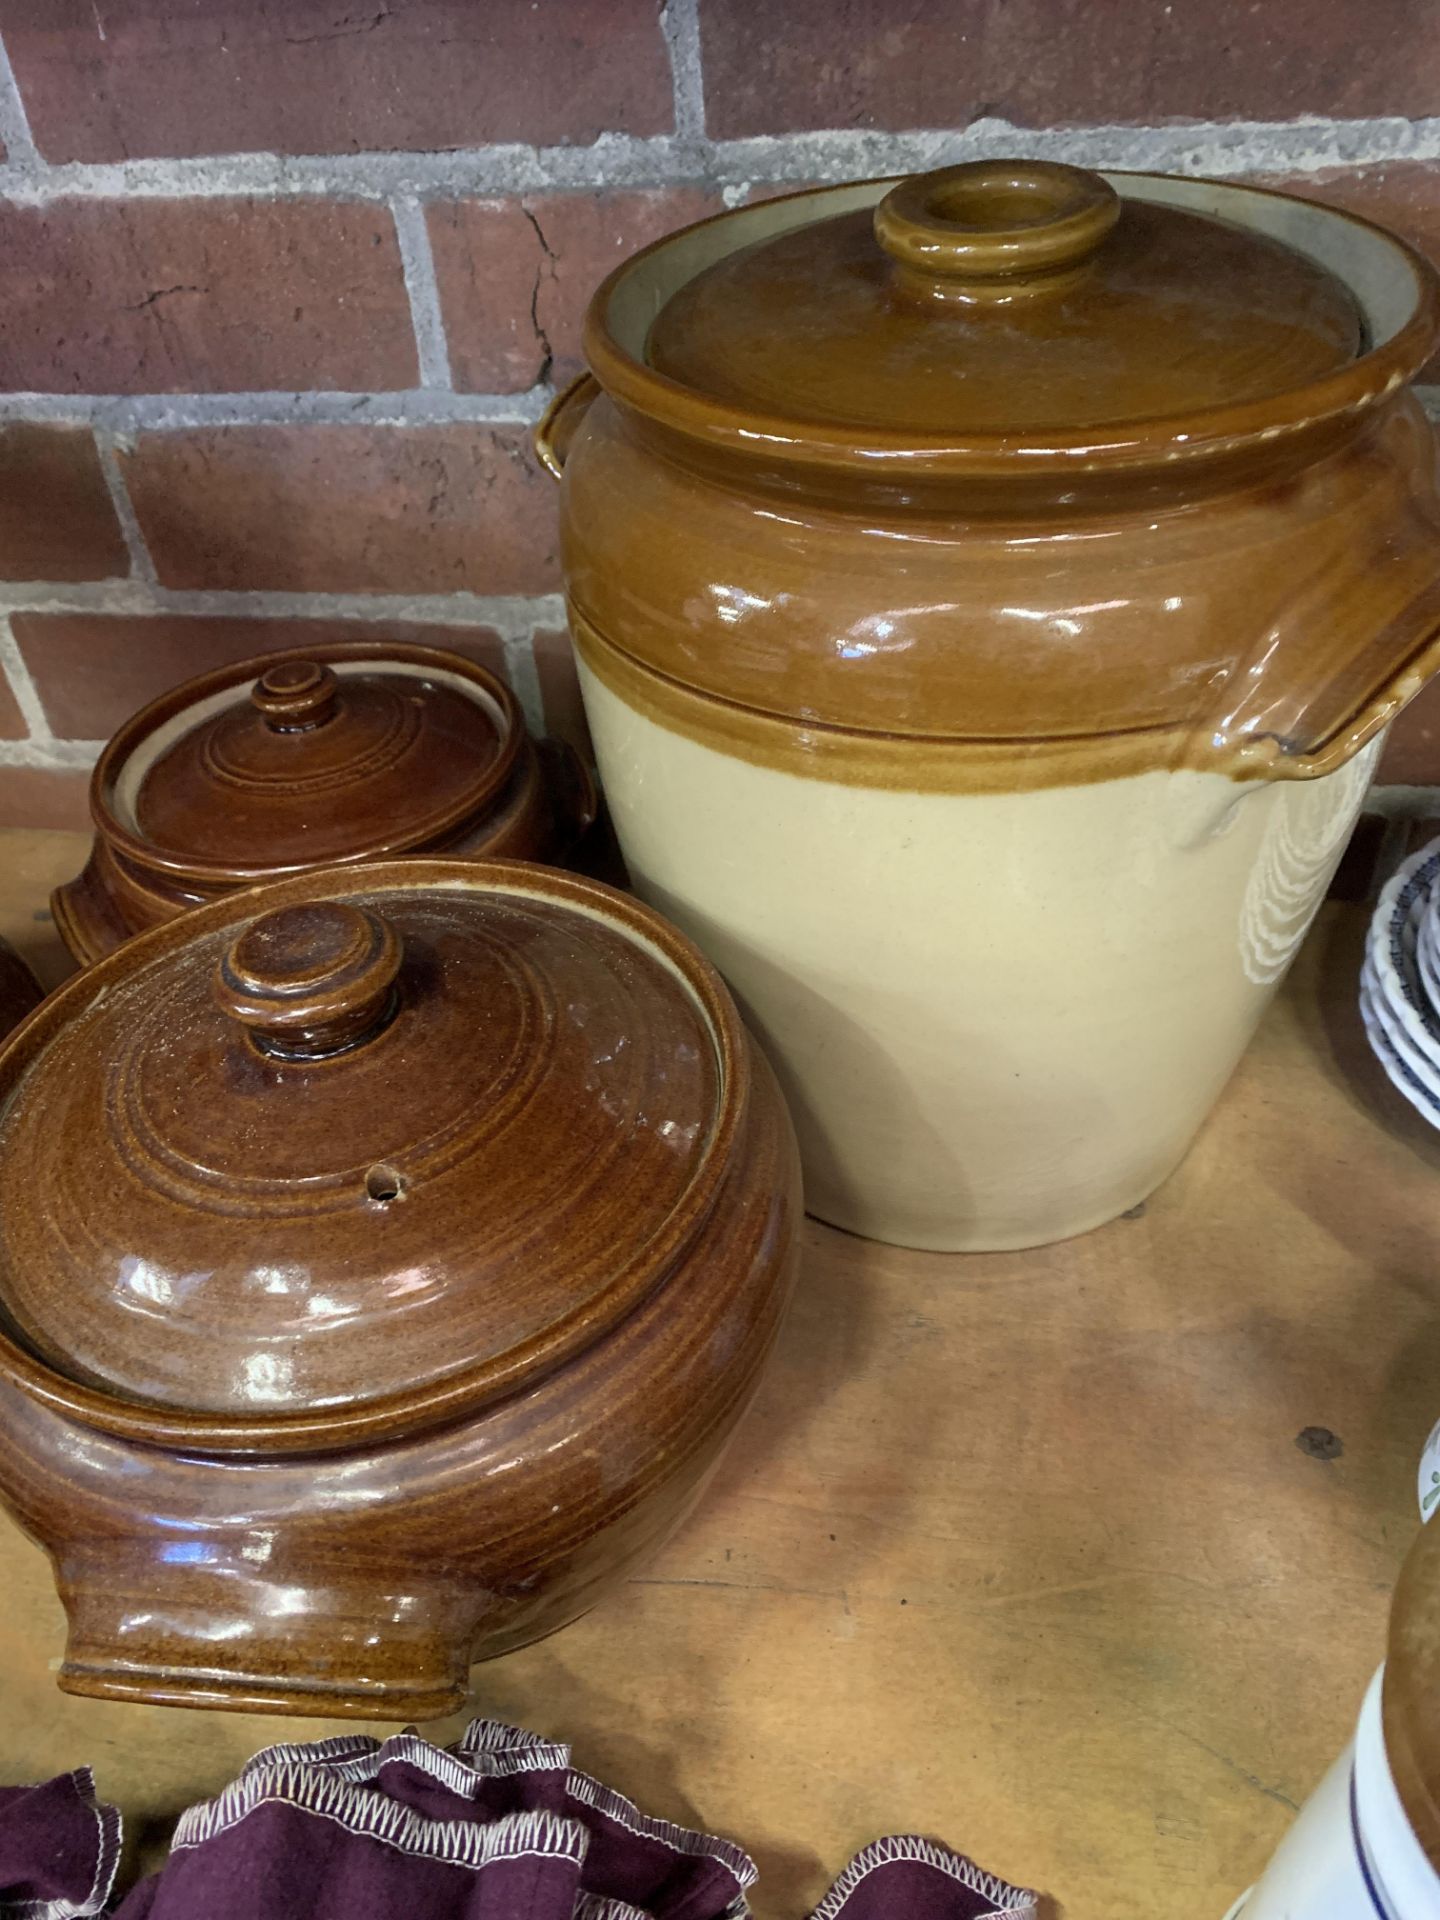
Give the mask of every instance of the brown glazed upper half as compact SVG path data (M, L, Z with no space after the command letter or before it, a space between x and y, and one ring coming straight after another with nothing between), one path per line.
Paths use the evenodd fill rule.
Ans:
M463 1696L469 1663L556 1627L585 1608L687 1510L757 1382L795 1271L800 1202L794 1140L779 1096L716 974L659 916L595 883L524 864L417 859L306 874L204 907L140 936L64 985L0 1053L0 1168L15 1199L0 1224L0 1497L50 1553L71 1626L61 1685L102 1696L399 1718L444 1712Z
M595 816L596 798L588 774L567 747L529 739L515 695L494 675L457 655L397 642L332 644L240 662L177 687L134 715L107 744L91 783L95 844L83 875L57 891L52 904L63 939L83 964L133 934L197 903L263 880L336 862L363 861L414 852L563 860Z
M878 785L996 788L1067 783L1160 767L1212 768L1237 777L1307 777L1333 770L1381 727L1440 663L1440 515L1432 433L1407 384L1435 346L1440 308L1433 270L1401 242L1348 214L1229 184L987 162L915 181L826 189L735 211L659 242L615 271L592 302L585 341L593 375L560 400L539 440L563 478L566 583L582 657L632 705L727 752L803 774Z

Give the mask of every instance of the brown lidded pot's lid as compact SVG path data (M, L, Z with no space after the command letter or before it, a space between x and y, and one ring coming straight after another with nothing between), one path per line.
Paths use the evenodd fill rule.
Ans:
M1392 1602L1382 1702L1383 1726L1387 1759L1408 1820L1433 1866L1440 1872L1440 1520L1428 1521L1408 1554Z
M109 743L93 787L98 826L115 848L143 865L196 880L234 882L347 859L444 844L485 812L503 790L526 738L515 696L494 676L457 655L402 643L341 644L249 661L186 684L137 714Z
M0 1057L0 1366L31 1393L102 1429L158 1442L237 1451L320 1448L452 1417L543 1373L594 1340L662 1278L702 1222L728 1167L749 1080L743 1031L720 981L690 945L650 911L597 884L514 863L412 860L306 875L215 903L136 938L64 986Z
M1089 171L1034 159L979 160L912 177L813 190L732 210L657 242L617 268L597 292L586 319L585 352L596 380L616 404L707 452L782 469L845 470L870 481L1125 471L1224 456L1255 436L1306 432L1383 398L1413 376L1435 343L1436 277L1412 248L1357 217L1279 193L1196 178Z
M662 239L616 268L594 295L584 327L590 378L561 399L538 432L542 456L563 477L566 590L585 665L623 701L670 728L788 773L898 789L1000 792L1184 767L1247 778L1321 775L1351 758L1440 664L1440 576L1433 435L1407 388L1440 339L1440 279L1405 242L1339 209L1238 183L987 159L904 180L868 180L740 207Z
M1361 311L1351 288L1325 267L1270 236L1181 207L1125 198L1099 174L1042 162L981 161L902 181L877 202L768 235L706 266L670 298L649 329L646 357L655 370L721 402L836 424L872 425L924 433L1015 431L1099 425L1257 399L1315 380L1353 359L1365 343Z

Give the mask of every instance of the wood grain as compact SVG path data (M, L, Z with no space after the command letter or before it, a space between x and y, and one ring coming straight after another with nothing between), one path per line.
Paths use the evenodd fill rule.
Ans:
M1416 1526L1413 1463L1440 1405L1440 1282L1434 1257L1440 1146L1372 1068L1352 1007L1362 916L1330 908L1190 1161L1141 1216L1042 1253L959 1258L894 1251L811 1226L799 1295L760 1398L703 1506L656 1562L578 1626L473 1672L470 1706L573 1741L579 1762L658 1812L734 1836L758 1856L760 1920L798 1920L855 1848L881 1832L908 1829L944 1836L998 1872L1048 1891L1066 1920L1221 1920L1346 1737L1382 1647L1390 1587ZM0 1532L0 1778L21 1781L89 1760L136 1841L157 1846L180 1808L224 1784L260 1743L333 1731L324 1724L148 1709L65 1698L53 1686L63 1623L40 1553L8 1528ZM75 860L76 836L0 834L0 931L37 956L31 914ZM1339 1435L1341 1456L1317 1460L1294 1444L1307 1425Z

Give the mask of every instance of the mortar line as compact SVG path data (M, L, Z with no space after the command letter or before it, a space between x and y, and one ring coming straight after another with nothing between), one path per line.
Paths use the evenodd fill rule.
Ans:
M521 631L506 634L503 655L505 677L519 700L531 730L541 735L545 730L544 700L533 643L534 627L545 622L531 619Z
M100 465L130 560L131 578L153 586L156 580L155 568L120 466L116 437L112 432L96 427L93 436Z
M216 425L279 425L312 424L403 426L462 424L531 426L539 419L554 394L550 386L543 383L523 392L507 394L465 394L422 388L391 392L237 392L201 394L87 395L16 391L0 394L0 419L85 424L122 436L134 432L203 428Z
M397 195L389 204L398 242L416 344L420 386L424 389L448 391L452 388L451 366L433 254L424 208L417 198Z
M19 170L41 167L45 164L35 144L24 103L3 36L0 36L0 137L4 143L8 162Z
M705 106L702 64L702 46L699 21L699 0L664 0L659 17L671 68L676 140L683 143L699 143L705 140Z
M104 742L75 741L53 738L48 740L35 739L11 742L0 742L0 768L24 768L47 772L88 772L103 751Z
M50 747L56 744L40 695L13 633L8 614L0 614L0 670L9 684L26 726L30 744Z
M93 582L0 582L0 615L23 612L286 619L344 619L373 624L401 622L439 626L489 625L504 638L527 634L534 625L563 623L563 597L556 593L489 595L459 592L371 594L356 592L303 592L273 589L179 589L133 579Z
M1090 165L1208 175L1315 173L1326 168L1440 159L1440 115L1413 120L1393 116L1351 120L1308 116L1285 122L1205 122L1150 126L1110 124L1034 130L989 117L961 129L926 129L896 133L862 129L829 129L711 142L680 134L642 137L606 133L588 147L536 147L512 144L424 153L386 152L303 156L243 154L30 166L8 161L0 166L0 196L22 204L43 204L64 197L221 197L396 199L686 184L733 185L749 180L782 183L916 171L966 158L1020 155Z

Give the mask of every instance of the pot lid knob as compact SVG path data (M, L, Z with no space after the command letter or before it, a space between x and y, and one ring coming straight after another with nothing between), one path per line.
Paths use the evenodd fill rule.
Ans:
M351 1049L379 1032L393 1016L397 1001L395 985L402 957L401 941L385 919L342 901L317 901L268 912L245 928L225 951L215 975L214 994L223 1011L249 1029L261 1050L285 1059L316 1059Z
M252 704L261 714L269 727L278 732L306 732L325 725L337 711L338 678L329 667L317 662L300 659L281 662L270 667L255 683L250 695Z
M1046 162L977 161L914 176L891 190L875 209L874 232L907 289L933 299L1001 302L1070 286L1113 227L1121 211L1117 193L1101 176L1075 167Z

